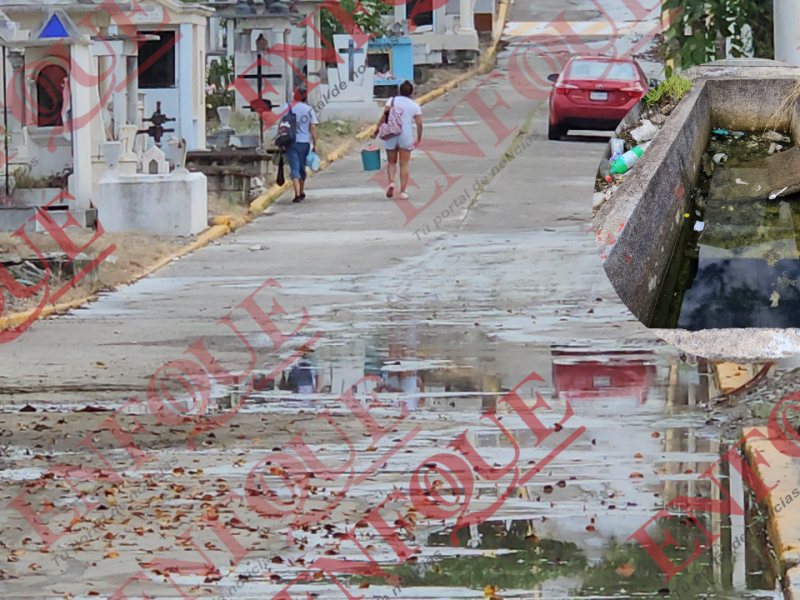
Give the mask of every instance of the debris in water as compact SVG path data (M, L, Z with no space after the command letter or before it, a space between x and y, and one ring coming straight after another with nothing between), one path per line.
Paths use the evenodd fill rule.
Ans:
M788 185L787 187L785 187L781 190L780 191L770 195L769 198L770 200L774 200L776 198L787 189L788 189Z
M769 155L773 155L775 152L778 146L775 142L772 142L770 145L768 152Z
M736 184L745 185L749 185L748 183L743 181L739 178L736 178L735 181Z
M694 223L694 231L698 232L702 232L703 231L705 227L705 223L701 221L699 221Z
M726 154L722 153L718 153L713 156L713 161L717 164L723 164L727 159L728 158Z
M772 301L771 307L777 307L780 298L780 294L776 291L773 291L772 295L770 297L771 303Z
M782 141L785 142L790 142L791 140L789 137L781 135L780 133L773 131L768 131L761 136L764 140L776 142Z
M712 131L715 134L728 135L729 133L729 131L728 130L720 129L716 129Z
M773 249L770 250L763 254L762 256L766 261L769 267L773 267L780 259L780 255Z

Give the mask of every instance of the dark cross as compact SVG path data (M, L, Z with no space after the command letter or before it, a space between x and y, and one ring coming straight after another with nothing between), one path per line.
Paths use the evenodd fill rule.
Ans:
M272 103L269 99L263 98L264 88L264 80L269 79L279 79L283 76L278 73L264 73L262 67L262 52L268 50L268 46L265 38L261 33L256 41L256 45L258 50L257 56L256 73L242 75L241 77L245 79L257 79L257 98L252 101L246 108L260 115L266 111L272 111ZM263 128L261 128L261 140L263 143Z
M142 119L146 121L153 123L149 128L137 131L137 134L145 133L154 139L155 143L160 146L161 139L165 133L174 132L174 129L166 129L163 127L164 123L177 120L174 118L170 118L161 113L161 104L159 100L156 104L156 110L150 118Z
M355 73L354 58L355 54L360 54L364 52L363 48L356 49L354 41L352 38L348 41L348 49L341 48L337 51L341 54L346 52L348 55L348 81L355 81Z

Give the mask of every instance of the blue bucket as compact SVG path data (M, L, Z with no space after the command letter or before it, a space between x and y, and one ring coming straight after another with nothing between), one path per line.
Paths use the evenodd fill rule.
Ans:
M381 167L381 162L380 149L376 147L372 146L361 152L363 167L365 171L378 171Z

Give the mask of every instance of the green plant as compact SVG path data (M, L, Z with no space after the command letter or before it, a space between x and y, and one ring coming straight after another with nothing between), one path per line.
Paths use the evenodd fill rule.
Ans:
M212 62L208 67L207 72L206 104L207 116L207 122L216 117L216 109L220 106L234 106L235 98L235 93L233 89L229 88L235 76L232 60L228 61L227 57L221 57L216 61Z
M55 187L60 187L59 176L55 175L36 177L32 176L29 168L16 168L12 173L15 181L15 189L39 189Z
M239 135L256 134L260 132L263 124L259 117L254 113L244 114L234 110L231 114L230 123L230 127Z
M772 0L666 0L662 9L675 15L666 33L666 58L675 61L677 67L682 70L698 64L724 58L726 41L731 55L738 57L752 55L757 58L774 58L773 19ZM750 35L746 33L745 25L750 27ZM672 69L667 67L667 75L672 75Z
M365 34L371 34L375 33L377 38L385 34L382 22L382 17L389 14L394 10L393 5L385 3L381 0L361 0L361 5L368 11L353 14L353 20ZM321 11L322 31L322 37L333 47L333 34L346 33L343 27L329 11ZM344 12L351 13L356 9L354 0L340 0L339 3Z
M659 102L666 101L671 101L678 102L690 89L693 82L678 75L673 75L661 83L655 88L652 89L644 96L645 106L650 107Z
M15 181L15 189L29 189L34 187L36 180L27 169L18 168L14 170L12 174Z

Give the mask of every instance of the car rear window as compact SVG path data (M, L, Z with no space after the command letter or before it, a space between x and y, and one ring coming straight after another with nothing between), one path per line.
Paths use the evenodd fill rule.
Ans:
M632 64L628 63L597 61L575 61L572 64L569 76L572 79L600 79L634 81L638 79L635 68Z

